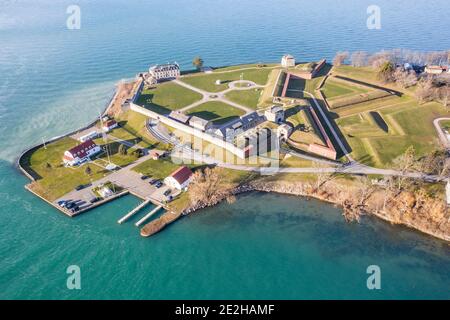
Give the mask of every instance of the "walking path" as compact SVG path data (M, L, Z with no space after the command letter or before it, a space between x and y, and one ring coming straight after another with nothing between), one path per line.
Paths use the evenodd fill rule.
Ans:
M441 121L446 120L450 120L450 117L442 117L434 120L433 121L433 125L434 125L437 132L440 140L443 145L446 149L450 149L450 139L447 135L443 130L439 123Z
M242 110L248 113L254 112L254 110L245 106L239 104L231 101L225 98L225 94L233 90L248 90L256 88L260 88L264 87L255 83L251 81L245 80L240 80L234 81L228 84L229 88L220 92L210 92L203 90L177 79L173 82L179 85L196 92L202 95L202 99L178 110L181 112L184 112L190 109L207 102L212 101L219 101L230 105L234 107ZM245 83L250 86L244 87L239 87L235 85L238 83Z

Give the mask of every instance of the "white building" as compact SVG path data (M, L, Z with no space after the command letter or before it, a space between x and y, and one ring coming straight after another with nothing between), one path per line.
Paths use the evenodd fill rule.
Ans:
M89 140L91 140L97 137L98 135L99 134L95 131L92 131L84 135L79 137L78 140L81 142L85 142Z
M105 122L104 123L102 128L104 132L108 132L117 127L118 127L118 123L114 120L109 120Z
M171 188L180 190L184 190L189 185L193 173L192 172L188 167L184 166L182 166L175 171L169 176L164 179L164 183Z
M159 82L162 80L168 80L178 78L180 75L180 68L178 64L176 63L171 63L173 64L167 63L169 64L162 64L153 66L149 69L149 73L150 77Z
M280 122L284 121L284 111L282 107L276 106L272 106L271 108L265 111L265 114L264 114L267 120L273 122L278 123L282 123Z
M281 66L285 68L292 67L296 66L295 65L295 59L292 55L288 54L287 54L283 56L281 60Z
M280 125L277 130L277 134L280 139L282 139L287 140L292 132L293 129L291 125L286 123L285 123L281 125Z
M71 166L79 164L86 160L90 160L90 157L95 155L101 152L101 148L97 145L91 140L88 140L76 146L69 150L65 151L63 158L64 163Z
M202 131L205 131L211 128L212 126L212 125L211 121L206 120L196 116L192 116L189 121L189 125Z

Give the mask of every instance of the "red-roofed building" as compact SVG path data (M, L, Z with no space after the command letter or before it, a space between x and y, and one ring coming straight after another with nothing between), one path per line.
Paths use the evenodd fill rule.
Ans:
M192 172L188 167L184 166L182 166L175 171L169 176L164 179L165 184L171 188L182 190L186 188L189 184L193 173Z
M91 140L88 140L74 147L69 150L65 151L63 158L64 163L73 166L81 163L82 162L90 159L90 157L101 152L101 148L97 145Z
M117 127L118 127L118 123L114 120L107 120L107 121L103 123L103 128L102 128L104 132L108 132L113 129Z

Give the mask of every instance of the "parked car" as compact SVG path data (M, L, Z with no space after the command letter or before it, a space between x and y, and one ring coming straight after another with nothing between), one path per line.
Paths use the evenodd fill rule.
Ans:
M85 185L77 185L79 186L75 187L75 190L78 191L79 191L85 188Z
M145 180L149 178L147 175L142 175L141 178L141 180Z
M73 202L67 202L65 206L67 209L71 209L77 205Z
M59 206L64 208L66 204L67 201L65 200L61 200L56 203L59 205Z
M90 200L91 205L92 204L95 203L101 200L101 198L97 197L93 198Z
M158 188L162 187L163 183L160 181L158 181L155 185L156 188Z
M160 181L156 179L153 179L148 182L152 185L153 185L157 183L158 182Z
M164 194L163 192L164 196L168 196L171 192L170 188L169 190L168 188L165 192L164 190Z

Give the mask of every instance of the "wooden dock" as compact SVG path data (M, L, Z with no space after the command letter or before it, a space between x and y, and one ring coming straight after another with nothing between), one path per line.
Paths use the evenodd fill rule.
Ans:
M149 199L147 199L132 210L124 216L117 221L120 225L121 224L126 221L139 211L148 204L149 204L151 200Z
M161 204L160 206L158 206L151 211L138 221L135 224L137 227L141 225L143 223L149 218L162 208Z

